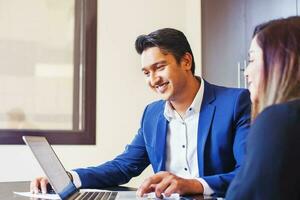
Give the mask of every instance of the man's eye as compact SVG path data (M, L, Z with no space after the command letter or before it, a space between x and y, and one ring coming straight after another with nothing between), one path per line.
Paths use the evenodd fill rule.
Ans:
M160 65L158 66L157 67L158 70L163 70L165 67L165 65Z
M143 72L145 76L149 76L150 73L147 71L145 71Z

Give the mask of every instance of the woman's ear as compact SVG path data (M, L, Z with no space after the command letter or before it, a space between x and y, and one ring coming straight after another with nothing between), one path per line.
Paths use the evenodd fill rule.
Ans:
M191 70L192 66L192 59L193 59L191 54L187 52L186 52L181 59L181 65L183 68L183 69L187 70Z

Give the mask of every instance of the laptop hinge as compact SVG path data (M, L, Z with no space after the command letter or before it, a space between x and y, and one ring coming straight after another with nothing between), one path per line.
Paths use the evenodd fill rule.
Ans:
M77 198L79 196L80 196L81 193L77 192L73 194L69 197L68 196L68 200L73 200Z

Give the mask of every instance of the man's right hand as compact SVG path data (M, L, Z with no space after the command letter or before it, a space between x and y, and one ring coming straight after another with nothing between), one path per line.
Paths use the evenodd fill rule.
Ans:
M47 193L47 186L49 183L48 178L46 177L39 177L35 178L32 182L31 180L30 186L30 190L31 192L36 194L40 192L44 193L43 194Z

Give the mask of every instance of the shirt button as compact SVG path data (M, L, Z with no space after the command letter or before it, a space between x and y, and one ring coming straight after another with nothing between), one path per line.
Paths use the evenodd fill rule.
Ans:
M184 168L185 171L187 171L187 168Z
M182 148L185 148L185 145L182 145Z

